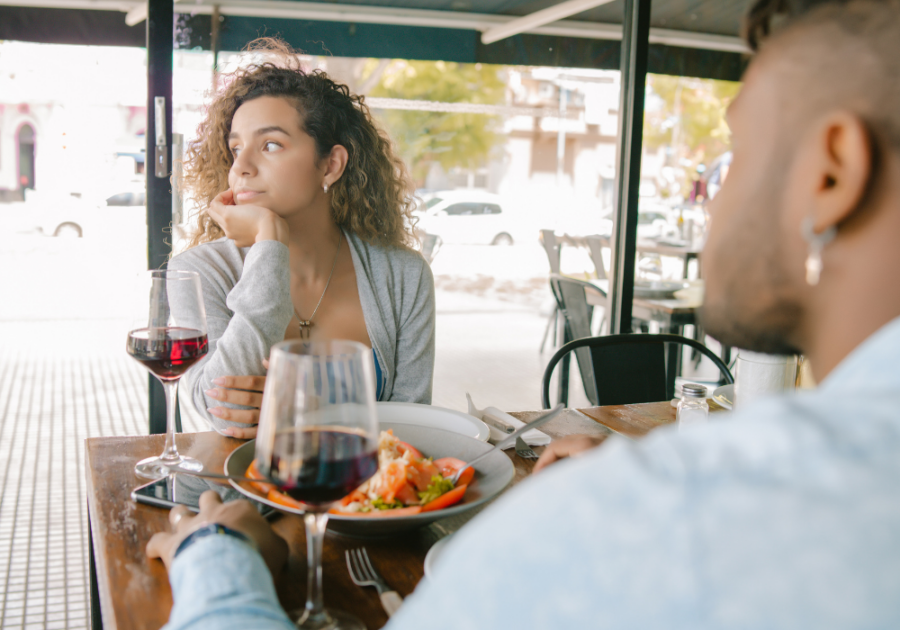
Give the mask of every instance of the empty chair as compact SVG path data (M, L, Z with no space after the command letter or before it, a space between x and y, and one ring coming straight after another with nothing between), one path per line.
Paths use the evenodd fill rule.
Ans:
M442 244L442 239L437 235L425 233L422 237L421 254L429 264L433 261L439 250Z
M558 397L559 402L568 403L568 378L563 382L563 372L571 352L584 353L587 359L578 361L588 398L593 405L619 405L670 400L674 395L675 372L667 373L666 352L674 352L679 348L673 347L666 348L669 343L692 347L711 360L719 370L724 383L733 383L734 379L726 364L714 353L697 341L677 335L665 334L624 334L599 337L587 337L568 342L556 352L547 365L542 381L542 404L545 409L550 409L550 380L556 365L563 360Z

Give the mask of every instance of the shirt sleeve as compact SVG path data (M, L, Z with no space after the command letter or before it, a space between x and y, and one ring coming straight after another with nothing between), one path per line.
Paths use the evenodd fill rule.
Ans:
M217 432L229 427L246 427L246 425L217 418L206 411L209 406L224 406L239 409L247 408L206 398L205 391L215 386L211 380L224 376L265 375L262 360L268 358L271 347L282 340L293 313L289 284L289 252L285 245L276 241L264 241L251 246L242 264L209 248L203 257L190 251L171 259L169 269L191 270L200 273L208 329L209 349L206 357L186 373L182 381L183 390L199 412ZM237 281L231 286L227 278L237 276Z
M410 294L409 302L402 311L407 315L399 324L396 357L396 366L390 400L395 401L431 404L435 353L435 295L433 275L429 266L423 259L418 280Z
M219 535L202 538L185 549L174 561L169 575L174 602L170 618L163 630L293 630L294 626L278 602L270 572L258 552L242 541L230 536Z

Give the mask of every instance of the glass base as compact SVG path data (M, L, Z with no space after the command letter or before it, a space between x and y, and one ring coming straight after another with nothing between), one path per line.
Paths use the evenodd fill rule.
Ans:
M314 618L310 617L308 610L304 610L301 616L296 623L296 627L302 630L367 630L366 625L359 619L353 615L344 611L331 609L325 609L322 615L318 615Z
M170 473L170 467L176 467L193 472L202 472L204 468L203 464L199 461L193 458L182 456L172 459L165 459L158 457L153 457L142 460L136 464L134 470L137 475L144 478L155 480L167 477Z

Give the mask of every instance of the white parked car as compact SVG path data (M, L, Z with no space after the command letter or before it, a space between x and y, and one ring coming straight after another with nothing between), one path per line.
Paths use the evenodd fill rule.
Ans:
M103 192L97 198L85 199L63 194L46 194L34 193L26 195L26 201L21 204L21 214L18 221L23 229L36 230L47 236L66 237L81 237L90 232L95 232L108 218L108 213L119 211L121 207L134 207L135 211L145 206L145 193L143 181L128 185L122 185L112 189L114 193Z
M470 244L511 245L515 242L514 235L519 234L521 226L516 225L516 221L510 213L508 206L500 196L484 192L469 190L440 191L427 195L417 212L418 222L417 229L437 236L445 243Z

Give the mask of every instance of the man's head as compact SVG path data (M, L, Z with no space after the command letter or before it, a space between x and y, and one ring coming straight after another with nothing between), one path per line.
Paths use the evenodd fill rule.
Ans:
M702 315L706 330L725 344L771 353L836 354L819 348L824 335L839 335L835 319L845 317L877 327L900 314L900 290L891 300L858 288L868 286L880 267L894 269L900 261L900 201L897 178L900 162L900 0L852 0L845 2L827 2L792 19L774 35L765 40L746 73L743 90L729 109L728 120L732 132L733 158L727 181L710 206L711 226L702 264L707 296ZM823 251L824 268L819 286L807 286L804 263L810 247L802 235L801 224L809 217L817 234L835 226L838 237ZM874 330L849 334L844 354ZM836 361L813 356L814 366L828 372ZM851 317L852 306L840 302L852 298L868 316ZM758 10L751 35L765 34ZM759 5L785 4L763 0Z

